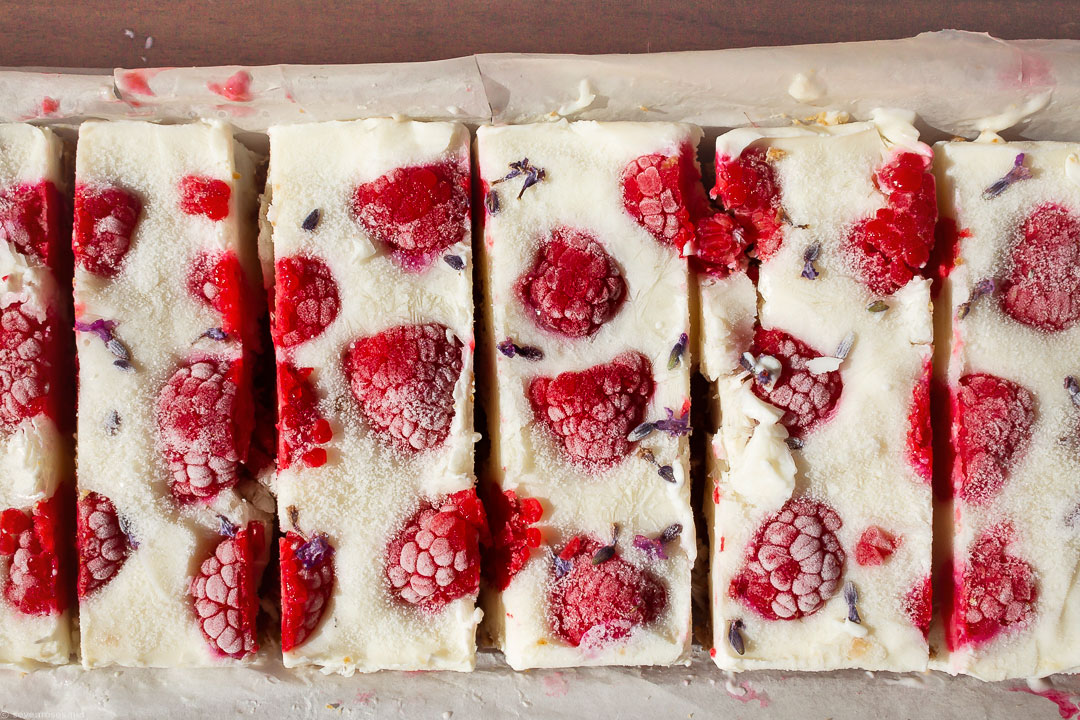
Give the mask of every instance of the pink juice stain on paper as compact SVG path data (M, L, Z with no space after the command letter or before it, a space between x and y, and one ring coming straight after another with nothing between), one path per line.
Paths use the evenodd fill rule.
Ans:
M1052 689L1038 691L1025 687L1017 687L1008 689L1013 692L1021 692L1045 698L1057 705L1060 717L1066 720L1071 720L1077 717L1080 712L1080 705L1073 702L1073 696L1069 693L1064 691Z
M376 698L375 692L371 691L358 691L354 699L355 703L367 705L374 702Z
M209 90L233 102L246 102L252 100L252 95L250 91L251 80L251 76L247 71L239 70L222 83L208 82L207 87Z
M564 675L560 672L555 672L544 677L542 682L545 688L545 694L549 697L561 697L566 695L568 690L568 683Z
M769 699L767 694L763 691L757 691L751 686L749 682L745 682L739 685L730 684L725 688L729 695L744 704L756 701L762 709L769 706ZM732 690L733 686L743 691L741 693Z

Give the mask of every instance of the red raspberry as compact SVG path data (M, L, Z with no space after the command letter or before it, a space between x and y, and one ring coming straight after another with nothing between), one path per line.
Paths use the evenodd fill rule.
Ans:
M297 368L287 363L279 363L277 373L279 396L278 414L279 418L279 466L283 471L299 460L309 467L318 467L326 463L326 450L315 446L329 442L333 436L332 428L327 420L323 418L318 408L318 396L308 379L313 368Z
M454 414L454 389L462 370L462 343L441 323L429 323L421 325L401 325L353 342L345 355L345 369L352 392L374 433L391 446L408 454L437 447L446 440Z
M39 318L25 303L15 302L0 309L0 430L6 433L13 432L20 423L41 414L56 416L55 402L50 402L50 391L60 383L59 370L53 362L60 350L57 317Z
M753 385L753 391L760 398L785 411L781 420L793 437L803 437L821 423L829 419L834 411L843 387L840 371L813 374L806 368L807 362L821 355L797 338L779 329L762 329L758 327L750 351L754 356L769 355L780 361L782 367L779 375L771 385L766 386L757 378Z
M598 472L614 466L630 451L632 443L627 440L628 434L644 420L646 408L654 390L651 363L644 355L631 351L620 354L611 363L594 366L580 372L565 372L554 378L536 377L529 384L528 395L536 420L552 432L560 442L565 456L571 463L588 472Z
M623 169L620 177L624 206L631 216L649 232L660 243L674 246L681 252L685 245L694 238L693 210L699 210L704 201L696 187L701 176L693 161L693 149L687 146L682 148L678 157L653 154L636 158Z
M299 532L289 531L279 541L281 580L282 628L282 650L287 652L303 644L318 625L325 613L334 587L335 574L332 559L334 550L323 535L315 535L306 540Z
M469 212L470 181L468 168L451 161L438 164L395 169L373 181L359 186L354 192L352 206L356 219L374 239L390 247L408 269L422 270L429 264L431 257L447 247L465 239Z
M1011 257L1011 268L1002 284L1001 305L1005 313L1024 325L1049 332L1062 331L1075 325L1080 316L1080 219L1062 205L1046 204L1035 209L1026 219L1023 225L1023 239L1015 245Z
M901 538L897 537L878 526L873 525L866 528L856 543L855 552L855 561L862 566L880 566L894 553L901 543Z
M513 490L501 491L493 483L484 487L484 501L492 537L492 548L483 554L483 575L487 583L500 592L506 589L515 575L524 567L530 556L531 550L540 546L543 537L538 529L529 526L539 521L543 513L542 505L537 499L527 497L519 498Z
M979 503L987 501L1001 489L1009 473L1025 454L1030 442L1035 413L1035 402L1031 392L1019 384L988 374L978 373L961 377L956 391L957 411L955 434L957 473L957 495L966 502Z
M19 184L0 189L0 242L9 242L22 254L50 267L56 267L59 259L57 255L59 248L59 198L56 188L51 182L43 181L36 184Z
M131 192L114 186L100 186L78 185L75 190L73 235L72 244L76 263L95 275L112 278L119 272L121 264L129 249L142 206L141 200Z
M931 602L932 596L931 579L929 575L918 582L908 591L903 600L903 608L911 623L922 632L924 639L928 636L929 628L932 616L932 606Z
M554 578L547 597L547 619L553 634L570 645L599 649L625 637L637 628L654 623L666 609L667 593L662 582L649 571L638 568L617 555L598 563L593 559L604 544L592 538L576 537L560 552Z
M77 526L77 543L79 558L77 586L78 598L86 597L109 582L119 571L125 562L132 548L130 539L126 536L113 502L105 496L91 491L78 503Z
M202 215L214 221L222 220L229 215L229 204L231 193L231 187L224 181L207 177L190 175L182 178L179 185L180 199L180 207L183 212L190 215Z
M281 347L290 348L319 336L336 318L340 309L338 286L330 269L320 258L302 256L280 258L276 263L275 324L275 343Z
M912 404L908 418L907 453L908 461L922 480L929 484L932 480L933 456L933 437L931 429L930 386L932 375L932 361L928 357L924 363L923 372L913 388Z
M864 284L875 294L889 295L905 285L920 272L930 258L937 215L935 180L929 169L930 158L916 153L900 153L889 163L878 169L875 180L879 190L886 195L886 206L878 210L873 217L859 221L845 239L844 250Z
M391 539L386 550L386 572L392 597L427 613L437 613L454 600L478 593L481 559L478 545L489 540L484 509L473 489L458 492L437 503L424 503Z
M932 281L931 297L936 300L939 295L944 279L950 275L958 260L960 248L960 240L970 236L970 230L959 230L954 219L946 217L940 217L935 227L935 237L934 242L927 265Z
M62 501L58 494L51 498L37 502L31 511L9 508L0 513L0 556L11 556L3 589L5 599L20 612L27 615L49 615L62 613L68 605L66 563L63 550L65 538Z
M233 252L215 253L205 253L198 255L189 270L187 285L189 291L193 296L221 314L223 331L230 334L240 334L245 332L244 326L248 314L245 309L244 296L246 277L237 256Z
M733 599L738 599L765 618L772 620L791 620L808 616L818 611L840 586L844 569L845 555L835 534L843 524L835 511L825 503L805 497L790 499L778 512L766 518L755 534L746 551L746 564L731 582L729 593Z
M251 521L244 529L219 541L211 555L203 561L198 572L192 580L189 591L200 628L214 653L240 660L258 649L255 633L258 606L257 587L265 544L265 528L261 522Z
M1013 539L1013 528L1007 524L987 528L972 544L966 567L954 569L955 593L949 632L953 648L981 644L1014 627L1024 625L1035 617L1038 592L1034 570L1029 563L1005 551Z
M749 233L731 216L724 213L716 213L699 221L695 228L696 240L696 252L691 261L697 270L718 278L724 278L738 272L746 272L748 265L748 250L751 242Z
M550 239L540 248L529 271L517 280L516 291L521 302L534 316L537 323L545 329L570 337L585 337L593 334L617 313L626 294L626 286L620 270L612 258L591 234L573 229L559 228L552 231Z
M167 461L174 480L170 488L175 499L182 503L197 501L208 502L221 491L236 484L238 465L245 455L252 422L250 403L241 398L242 378L242 362L211 358L189 360L176 371L159 392L157 403L157 422L161 450Z
M754 244L756 257L763 261L769 260L779 249L782 243L780 186L774 168L767 158L766 149L752 147L744 150L736 160L726 156L716 158L716 185L711 194L722 202L723 206L743 227L748 242Z

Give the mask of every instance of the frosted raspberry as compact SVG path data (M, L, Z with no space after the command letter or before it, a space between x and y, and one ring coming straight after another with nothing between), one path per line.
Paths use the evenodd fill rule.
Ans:
M582 371L563 373L554 378L536 377L529 384L528 395L536 420L552 432L560 443L567 460L587 472L602 471L614 466L630 451L632 444L627 438L628 434L644 420L645 412L654 389L651 364L645 356L636 352L625 352L616 357L611 363L594 366Z
M131 542L125 533L113 502L105 496L91 491L77 505L77 542L79 561L77 584L78 598L84 598L109 582L119 571L125 562L132 548Z
M539 249L531 268L516 282L516 291L520 300L542 328L570 337L585 337L593 334L617 313L626 293L626 285L619 268L600 243L590 234L575 229L559 228L552 231L550 239Z
M1010 269L1002 284L1001 305L1004 312L1017 321L1031 327L1049 332L1062 331L1075 325L1080 316L1080 221L1074 213L1058 204L1046 204L1037 208L1025 219L1022 230L1023 236L1012 251Z
M623 170L620 177L624 206L631 216L650 232L658 242L676 247L679 251L694 238L694 225L691 211L704 202L694 190L700 179L700 174L694 164L692 148L684 147L678 156L668 156L653 154L639 157L629 163Z
M183 212L190 215L202 215L214 221L222 220L228 216L231 187L224 181L207 177L190 175L182 178L179 185L180 201L180 207Z
M903 609L912 624L922 632L924 639L928 636L932 613L932 596L931 579L928 575L914 585L905 595L903 599Z
M538 529L530 526L539 521L543 513L541 503L534 498L526 497L519 498L513 490L500 491L493 483L485 486L483 498L492 538L492 548L483 553L483 575L487 583L500 592L506 589L515 575L524 567L530 556L531 550L540 546L543 537Z
M745 565L731 582L729 593L733 599L738 599L765 618L772 620L791 620L813 615L839 589L844 569L845 555L835 534L842 525L839 515L825 503L805 497L798 497L788 501L779 511L766 518L747 547Z
M930 387L932 372L932 361L928 358L924 363L923 371L913 389L912 404L908 417L907 452L908 461L919 477L928 484L932 481L933 456L933 438L931 428Z
M222 331L231 334L240 334L245 330L244 325L248 314L245 310L244 295L246 279L238 258L233 252L205 253L198 255L189 269L187 288L192 295L222 315Z
M717 156L716 161L716 186L711 193L738 222L746 234L746 239L755 246L755 256L763 261L769 260L779 249L782 243L780 185L774 168L767 158L766 149L750 147L744 150L736 160L728 156Z
M750 234L730 215L723 213L716 213L698 222L695 229L696 241L696 253L690 260L697 270L718 278L724 278L738 272L747 271L749 257L747 253L751 243Z
M1035 415L1033 394L1021 385L989 374L978 373L961 377L956 391L957 413L955 432L959 487L956 494L965 501L975 503L985 502L1000 491L1012 469L1025 454L1030 443L1032 427Z
M95 275L113 278L119 271L123 260L129 250L135 229L142 207L140 198L131 192L115 186L101 186L79 185L75 189L73 234L72 243L76 263Z
M275 296L275 343L281 347L290 348L319 336L336 318L340 309L338 285L329 267L321 259L303 256L291 256L277 260L275 268L276 279Z
M866 528L857 541L855 549L855 561L862 566L880 566L894 553L901 543L901 538L897 537L878 526L873 525Z
M318 467L326 463L326 451L318 446L329 442L333 436L331 425L320 413L318 407L318 396L308 379L313 368L297 368L287 363L279 363L277 381L279 391L278 415L279 419L279 468L285 470L298 460L310 467Z
M356 219L374 239L390 248L409 270L425 269L432 257L445 248L465 239L469 210L470 181L468 169L455 162L447 161L439 164L395 169L373 181L359 186L354 192L352 206Z
M484 510L473 489L458 492L437 503L424 503L392 538L388 544L386 554L386 572L391 595L398 600L428 613L437 613L454 600L478 593L481 560L479 546L489 538Z
M441 445L447 437L455 413L454 390L462 369L462 344L446 326L436 323L419 325L401 325L353 342L347 351L344 364L351 390L373 432L392 447L410 453L427 450Z
M1038 592L1034 571L1029 563L1006 552L1013 539L1013 529L1007 523L986 529L972 544L966 566L956 570L953 612L950 623L950 638L953 647L982 644L1003 633L1026 624L1035 617Z
M289 531L279 541L281 579L282 635L282 650L287 652L303 644L318 625L325 614L334 587L335 575L332 559L334 550L323 535L317 534L308 539L296 531Z
M560 551L547 600L547 620L554 635L572 646L599 649L626 637L636 629L654 623L663 613L667 605L667 592L662 582L649 571L638 568L615 554L600 562L596 561L603 544L593 538L575 537Z
M176 371L159 392L156 409L160 448L168 463L173 477L171 491L177 502L209 501L220 491L237 483L238 465L245 455L252 421L250 401L240 397L242 362L207 358L187 361Z
M15 302L0 309L0 429L5 433L13 432L20 423L41 414L55 415L55 409L50 402L49 394L59 379L53 359L59 351L57 318L40 319L25 303Z
M781 421L793 437L803 437L821 423L829 419L833 413L843 388L841 374L837 370L814 375L807 367L807 362L821 355L797 338L779 329L762 329L758 327L750 351L756 357L767 355L776 358L781 364L780 374L771 385L762 384L761 379L755 379L753 390L758 397L785 411Z
M43 181L36 184L19 184L0 189L0 241L12 244L18 252L49 267L55 267L57 263L59 216L59 198L56 188L51 182Z
M212 554L202 562L199 571L192 580L189 591L199 626L215 654L238 659L255 652L258 648L255 632L258 607L257 584L261 570L260 565L265 546L265 529L261 522L253 521L232 536L224 538L218 542Z
M844 251L863 282L875 294L889 295L905 285L923 269L930 257L937 217L935 181L929 170L930 158L916 153L900 153L877 171L875 179L878 188L886 197L886 206L878 210L873 217L858 222L844 241Z
M0 513L0 556L11 557L3 589L5 599L20 612L27 615L49 615L62 613L68 606L68 579L64 546L70 526L65 528L63 504L59 494L35 504L32 510L9 508Z

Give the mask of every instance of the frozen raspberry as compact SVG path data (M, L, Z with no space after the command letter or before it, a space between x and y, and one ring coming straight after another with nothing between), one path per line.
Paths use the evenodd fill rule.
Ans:
M59 352L57 318L40 319L25 303L16 302L0 309L0 430L9 434L23 421L41 414L55 415L55 408L50 405L49 394L59 379L52 358Z
M738 599L765 618L772 620L788 620L806 617L818 611L840 586L846 557L835 534L843 524L834 510L822 502L805 497L798 497L788 501L779 511L766 518L746 549L746 563L731 582L729 593L732 598Z
M932 596L931 579L928 575L912 587L903 598L903 608L911 623L922 632L925 639L928 635L932 615L932 607L931 602Z
M232 536L221 539L211 555L203 561L198 572L192 580L189 591L200 628L214 652L238 660L258 650L255 634L258 599L256 592L265 544L265 529L261 522L253 521Z
M597 553L604 545L593 538L575 537L559 553L555 574L547 599L547 619L554 635L574 647L583 646L599 649L625 637L639 627L650 625L660 617L667 605L667 593L663 583L650 572L636 567L617 555L596 563Z
M1026 452L1030 442L1035 413L1033 395L1021 385L992 375L979 373L961 377L956 394L957 408L956 429L956 461L959 467L957 495L966 502L978 503L987 501L1001 489L1013 467L1017 464Z
M491 549L483 552L483 575L487 583L500 592L506 589L515 575L523 568L530 556L531 550L540 546L542 539L540 531L530 526L539 521L543 513L541 503L534 498L525 497L519 498L513 490L502 491L492 483L484 488L484 502L492 537Z
M321 259L303 256L293 256L279 259L276 263L275 322L275 341L278 346L290 348L319 336L336 318L340 309L338 286L330 269Z
M696 254L690 259L697 270L718 278L725 278L735 273L747 270L749 259L747 253L750 246L750 234L730 215L723 213L716 213L698 222L695 229L696 241Z
M932 361L928 358L924 363L922 374L913 389L912 404L908 417L907 452L908 461L922 480L929 484L932 480L933 458L933 437L931 429L930 386L932 374Z
M177 370L162 388L157 398L157 421L161 451L167 460L173 479L171 490L175 499L182 503L197 501L208 502L219 492L237 483L238 465L245 455L252 421L251 404L240 397L242 362L222 359L206 358L188 361Z
M309 467L318 467L326 463L326 451L316 446L328 443L334 436L330 424L320 413L318 407L318 396L308 379L313 368L297 368L287 363L279 363L277 379L280 396L278 411L279 421L279 465L281 469L286 469L299 460Z
M886 206L878 210L874 216L858 222L845 239L844 250L864 284L875 294L889 295L905 285L923 269L930 257L937 217L935 182L929 168L930 158L916 153L901 153L877 171L875 179L878 188L886 197Z
M392 597L428 613L436 613L454 600L478 593L481 561L479 543L489 541L485 511L473 489L458 492L437 503L425 503L390 540L386 553L386 572Z
M125 533L113 502L105 496L91 491L78 503L77 526L77 543L79 558L77 589L79 598L86 597L109 582L119 571L127 559L132 547L130 540Z
M766 355L776 358L781 364L780 374L771 385L764 385L760 379L754 380L753 391L758 397L785 411L781 420L793 437L802 437L832 416L842 391L843 384L839 370L816 374L807 369L807 362L821 355L797 338L779 329L766 329L757 328L750 352L756 357Z
M1010 269L1001 286L1001 305L1005 313L1024 325L1049 332L1062 331L1075 325L1080 316L1080 218L1061 205L1045 204L1035 209L1023 222L1023 236L1012 251Z
M716 158L716 170L717 182L712 194L739 223L746 235L746 241L755 245L755 256L763 261L769 260L779 249L782 243L780 187L775 170L768 159L765 148L746 148L736 160L726 156Z
M231 189L227 183L221 180L200 176L189 175L182 178L179 185L180 199L180 207L183 212L190 215L201 215L215 221L221 220L229 216L229 205Z
M667 156L656 154L638 157L622 170L621 179L624 207L635 220L648 230L658 242L676 247L680 251L695 237L692 213L704 201L694 189L700 180L700 174L694 164L692 148L684 147L678 156Z
M354 192L352 206L356 219L374 239L390 247L408 269L424 269L434 255L447 247L464 239L468 220L470 183L468 171L456 163L448 161L440 164L395 169L373 181L359 186Z
M981 644L1016 626L1024 625L1035 617L1038 593L1034 570L1028 562L1006 552L1013 539L1013 530L1008 524L991 527L983 532L972 544L966 566L955 571L954 604L950 626L950 638L954 647Z
M59 200L55 186L51 182L43 181L34 185L20 184L0 189L0 242L10 242L19 253L54 268L57 262L59 215Z
M131 192L114 186L98 186L79 185L75 189L73 234L72 243L76 263L95 275L112 278L119 272L121 264L129 249L142 206L141 200Z
M654 389L651 364L645 356L636 352L625 352L616 357L611 363L594 366L580 372L565 372L554 378L538 377L531 381L527 392L536 419L553 433L560 442L565 455L570 462L588 472L602 471L616 465L630 451L632 444L627 438L628 434L644 420L645 412Z
M237 256L233 252L217 253L206 253L198 255L189 270L187 285L189 293L222 315L222 331L231 334L241 334L244 330L243 325L246 319L244 303L245 276Z
M0 513L0 556L11 556L3 588L4 598L24 615L48 615L62 613L68 605L65 555L63 551L66 535L63 518L64 513L61 498L56 496L37 502L31 511L9 508Z
M427 450L441 445L447 436L454 416L454 389L462 370L462 344L446 326L436 323L419 325L401 325L353 342L346 353L345 368L352 392L374 433L394 448L411 453Z
M590 234L573 229L559 228L551 232L551 238L539 250L530 269L517 281L516 289L519 299L542 328L570 337L585 337L591 335L616 314L626 294L626 285L619 268L600 243Z
M862 566L880 566L893 554L900 545L901 539L878 526L873 525L866 528L857 541L855 549L855 561Z
M308 539L296 531L289 531L279 541L281 578L282 628L282 650L287 652L304 643L319 624L326 611L334 585L335 576L332 558L334 549L327 541L324 535L317 534Z
M960 230L954 219L946 217L940 217L935 227L935 239L927 265L928 271L932 279L932 298L936 300L938 296L945 278L949 277L958 260L961 239L970 236L970 230Z

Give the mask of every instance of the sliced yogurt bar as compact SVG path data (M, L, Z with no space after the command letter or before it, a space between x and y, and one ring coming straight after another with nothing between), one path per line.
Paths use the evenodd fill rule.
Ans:
M252 159L225 125L205 122L168 126L139 122L83 123L77 151L74 225L76 338L79 364L78 461L78 582L83 665L204 666L251 658L256 648L257 587L267 556L272 500L246 466L253 424L252 375L260 313L264 311L255 241L255 183Z
M485 626L512 668L596 665L665 665L686 662L691 638L690 573L696 551L688 469L689 369L688 269L683 252L693 237L693 220L706 204L694 153L701 131L686 124L559 122L537 125L482 127L477 132L477 154L485 207L482 257L485 303L485 405L491 448L484 495L494 544L485 569Z
M936 218L935 183L929 169L932 153L905 119L881 113L874 122L732 131L717 140L717 183L713 193L723 211L699 224L695 260L701 279L703 373L716 384L719 430L709 443L710 481L705 505L711 529L711 598L715 663L725 670L761 669L824 670L843 668L908 671L927 668L932 522L929 398L932 331L929 282L920 274L929 257Z
M71 547L73 532L73 466L71 461L73 414L70 314L70 253L63 221L62 143L51 131L27 125L0 125L0 665L25 666L66 663L71 655L71 606L74 601Z
M951 472L953 502L952 601L945 620L949 653L936 667L992 680L1074 672L1080 665L1080 539L1080 490L1076 487L1080 471L1080 145L1060 143L1003 143L995 138L993 142L949 142L936 145L944 237L950 241L939 319L941 337L952 337L947 376L952 415Z
M480 544L487 541L485 515L474 488L472 264L469 211L470 174L469 133L462 124L371 120L273 127L264 230L270 237L276 278L274 332L277 366L279 414L278 493L282 590L282 640L286 666L313 665L343 673L383 670L471 670L475 663Z

